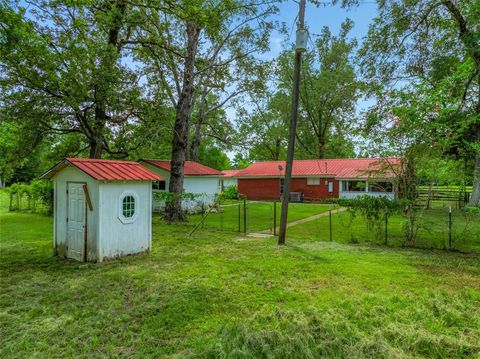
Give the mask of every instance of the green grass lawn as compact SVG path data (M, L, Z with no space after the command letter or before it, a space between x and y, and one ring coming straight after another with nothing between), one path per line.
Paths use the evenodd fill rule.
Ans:
M204 221L204 229L213 229L231 231L244 232L244 206L243 201L236 202L234 201L229 201L221 206L219 212L210 212ZM246 217L247 227L247 232L255 232L269 230L273 231L274 221L274 202L260 201L247 201L247 213ZM330 205L306 203L291 203L289 207L288 222L291 222L325 212L334 207ZM191 225L197 224L201 219L203 215L193 215L188 219ZM281 208L281 202L276 203L277 209L277 226L279 225Z
M153 248L151 254L132 256L101 264L71 262L52 257L52 218L27 213L5 213L0 213L1 236L0 247L0 357L137 357L267 358L370 357L476 357L480 356L480 256L476 254L332 243L293 237L293 227L286 246L277 246L274 238L238 240L235 234L203 230L189 237L191 226L168 225L155 217Z
M448 248L449 234L449 226L448 209L426 209L420 221L421 225L418 231L416 246L420 248L428 248L441 249ZM332 216L332 235L334 241L344 243L362 243L383 244L385 240L384 224L382 226L381 238L377 238L373 231L368 230L365 220L358 215L352 220L349 213L344 212ZM480 216L474 216L466 217L460 210L452 210L452 243L454 248L463 251L480 251ZM316 240L329 241L330 237L329 220L327 216L320 219L297 226L292 227L289 231L290 236L307 240ZM399 215L389 218L387 236L389 245L396 246L402 246L404 237L403 225L406 220Z

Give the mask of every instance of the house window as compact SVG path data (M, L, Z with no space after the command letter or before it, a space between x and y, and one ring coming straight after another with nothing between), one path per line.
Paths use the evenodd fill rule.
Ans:
M374 183L369 183L369 192L393 192L393 184L390 182L372 182Z
M132 196L128 195L123 198L122 206L122 213L125 218L132 218L135 213L135 198Z
M284 180L285 182L284 178L281 178L280 181L280 194L283 194L284 192Z
M344 191L351 192L365 192L366 190L366 181L363 181L353 180L351 181L345 181L344 184Z
M152 189L155 190L160 190L165 191L166 187L166 185L165 181L154 181L156 182L152 182Z
M307 178L307 185L320 185L320 178Z
M333 193L334 189L334 183L331 181L329 181L328 184L328 191L329 193Z

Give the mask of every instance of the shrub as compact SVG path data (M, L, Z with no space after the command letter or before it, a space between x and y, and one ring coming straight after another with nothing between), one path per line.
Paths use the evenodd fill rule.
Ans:
M237 186L231 185L233 186L229 186L224 189L221 195L222 199L230 199L234 200L239 199L238 189Z
M31 184L15 183L6 189L9 194L9 211L31 210L35 213L37 210L37 203L41 204L45 213L49 215L53 214L53 185L50 181L40 180L34 180ZM21 205L23 200L27 200L27 204L25 207Z
M335 200L335 202L341 206L347 207L352 219L359 215L360 215L365 219L368 229L374 232L377 239L380 240L383 234L385 220L386 220L399 211L402 206L402 202L393 200L383 196L379 197L376 197L365 195L351 199L341 198Z
M43 204L44 210L47 214L51 215L53 212L53 201L54 197L53 188L53 184L51 181L39 180L35 180L30 184L32 191L34 201L39 201ZM35 211L35 204L34 209Z

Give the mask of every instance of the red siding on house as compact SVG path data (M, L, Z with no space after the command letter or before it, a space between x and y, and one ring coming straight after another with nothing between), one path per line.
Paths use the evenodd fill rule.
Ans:
M249 199L256 200L279 199L280 193L280 185L279 178L268 178L248 179L244 179L238 178L238 192L243 195L244 195Z
M292 178L291 192L301 192L304 196L304 200L316 200L328 198L339 198L339 181L333 178L320 178L320 185L307 185L307 178ZM333 193L328 192L328 186L325 182L327 181L335 183L333 185Z
M238 192L244 195L249 199L256 200L278 200L280 196L280 178L248 178L238 178ZM328 198L339 198L339 181L333 178L320 178L320 185L307 185L307 178L292 178L291 192L300 192L304 194L304 200L316 200ZM328 193L328 185L324 183L327 180L334 183L332 193Z

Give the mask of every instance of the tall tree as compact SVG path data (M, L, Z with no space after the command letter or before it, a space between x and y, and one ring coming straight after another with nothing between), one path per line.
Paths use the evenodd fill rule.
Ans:
M354 155L352 142L348 135L354 127L356 114L355 112L357 101L360 97L363 84L356 78L355 69L352 58L357 43L347 37L354 23L349 20L343 23L338 37L333 35L326 27L315 41L313 47L306 52L302 62L299 116L296 138L296 158L348 157ZM251 95L252 111L242 114L240 132L247 140L252 159L264 159L275 160L284 158L290 108L291 87L294 63L290 51L283 51L279 57L267 67L274 70L265 87L261 92L257 91Z
M265 18L276 9L267 1L238 0L232 1L204 1L200 0L179 2L174 12L160 12L153 6L146 8L148 21L142 26L138 38L133 44L142 45L138 52L138 57L147 63L146 71L150 86L160 92L164 92L176 110L176 119L173 131L172 150L172 166L169 192L176 194L167 207L167 218L172 221L185 219L181 206L181 194L183 190L183 171L184 163L191 151L192 157L198 157L202 134L201 130L208 115L222 106L244 90L234 87L239 75L237 71L253 54L267 49L269 25ZM198 109L197 126L194 133L193 148L189 151L190 124L195 103ZM212 94L219 99L219 103L209 103ZM251 23L258 24L258 28L251 27Z
M379 101L368 121L368 128L377 127L387 129L392 126L391 119L395 118L394 125L409 131L411 138L417 143L441 143L444 147L444 156L454 154L465 159L473 158L473 194L470 202L475 205L480 205L480 27L480 4L474 0L457 1L447 0L410 1L404 0L396 0L387 2L379 2L379 13L369 31L369 35L361 51L364 74L375 85Z
M240 139L238 140L248 151L250 160L263 160L272 161L285 160L287 141L287 133L289 117L289 96L281 91L273 92L268 89L260 93L255 92L251 101L253 109L250 112L240 111L239 132Z
M64 134L75 133L81 136L90 157L100 157L104 151L113 156L127 156L128 148L112 148L112 141L123 126L138 120L140 111L138 76L124 63L126 58L123 48L125 41L130 37L133 26L129 2L124 0L92 0L80 2L34 1L23 1L24 7L17 7L11 3L1 5L0 67L1 71L0 85L4 94L1 105L5 110L5 120L29 122L29 126L35 129L42 136L49 133Z

